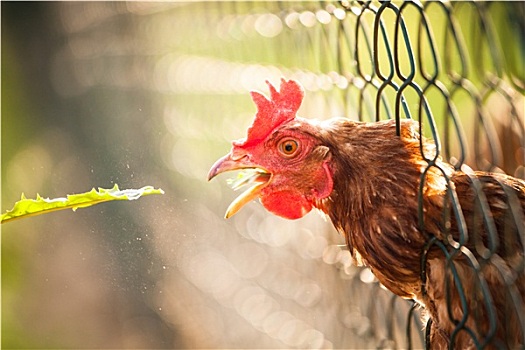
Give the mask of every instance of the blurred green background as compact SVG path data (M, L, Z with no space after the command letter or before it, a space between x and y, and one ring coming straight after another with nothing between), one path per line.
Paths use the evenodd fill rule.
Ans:
M23 192L28 197L59 197L100 187L138 188L148 184L165 190L166 194L128 202L107 203L75 212L59 212L2 225L2 348L360 348L377 346L378 342L405 347L404 325L410 303L397 298L379 286L367 269L352 267L348 253L337 246L345 241L315 212L293 223L269 215L258 203L252 203L227 222L221 217L235 194L226 184L227 175L207 184L205 175L215 160L230 150L230 141L244 136L256 110L247 92L257 89L267 94L266 78L276 84L282 76L299 80L307 91L299 115L322 119L340 115L368 121L409 112L416 118L421 104L416 88L405 90L406 108L395 105L395 88L378 89L384 81L374 69L372 38L376 37L380 71L399 87L404 81L391 68L387 51L394 51L395 11L387 9L381 14L388 41L374 33L375 1L368 10L355 2L150 2L1 2L2 100L1 139L2 211L10 209ZM447 160L461 159L460 136L465 138L466 162L474 168L524 175L523 85L524 77L523 6L510 3L492 4L487 11L494 37L479 32L480 13L476 6L456 4L453 12L463 36L464 53L455 46L448 19L441 4L425 4L438 50L437 67L419 25L423 19L414 4L403 9L417 70L414 81L425 90ZM394 60L403 75L410 71L410 56L402 39ZM420 347L422 337L417 317L413 321L413 344ZM454 107L461 127L456 132L446 102ZM388 103L377 116L376 102L382 95ZM440 83L432 86L424 76L435 73ZM432 137L427 117L423 113L425 134ZM436 86L443 86L451 96L445 100Z

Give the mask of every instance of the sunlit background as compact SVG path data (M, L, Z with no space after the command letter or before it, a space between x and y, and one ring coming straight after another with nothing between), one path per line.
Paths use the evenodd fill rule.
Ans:
M340 247L345 241L315 212L298 221L285 221L266 212L258 202L251 203L229 221L222 218L228 204L237 194L228 187L225 175L208 184L206 174L216 159L229 151L231 140L244 137L256 111L248 92L255 89L267 94L265 79L277 84L282 76L300 81L307 91L300 116L322 119L338 116L364 120L376 119L376 98L381 81L374 71L371 54L374 12L352 2L209 2L205 3L135 2L1 2L2 29L2 213L21 196L59 197L100 187L139 188L146 185L163 188L164 196L149 196L133 202L108 203L81 210L55 213L2 224L2 348L407 348L406 323L410 319L412 346L422 347L422 325L417 316L407 317L412 304L382 289L368 269L353 267L348 252ZM446 101L433 86L426 91L446 157L453 164L464 160L474 168L506 172L523 178L523 57L525 50L519 33L520 7L494 5L491 9L501 63L493 61L492 47L479 39L466 20L460 22L469 55L462 63L450 37L443 9L437 5L426 8L439 48L450 48L434 63L429 47L422 43L416 82L424 87L424 75L433 75L432 63L441 66L438 76L449 90L460 127L457 132L447 114ZM382 93L391 106L381 105L379 118L394 117L396 109L416 117L420 101L412 88L407 89L404 107L395 108L395 89L389 84ZM378 43L382 74L388 76L391 68L384 47L394 44L395 12L386 10L383 24L390 40ZM412 45L416 43L421 15L411 6L404 12ZM394 59L405 75L410 70L410 57L404 52ZM466 5L457 10L460 18L475 18L476 8ZM464 90L453 87L455 73L468 77ZM511 48L499 38L516 38ZM425 122L425 133L432 138L430 123ZM465 139L466 156L461 153L461 138ZM392 81L400 87L399 73Z

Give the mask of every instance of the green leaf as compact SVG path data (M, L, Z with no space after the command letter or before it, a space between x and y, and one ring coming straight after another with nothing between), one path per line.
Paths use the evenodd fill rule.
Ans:
M120 190L116 184L112 189L107 189L99 188L97 192L94 188L90 191L85 193L68 195L67 198L56 198L54 199L44 198L37 194L37 199L28 199L22 194L20 201L16 202L12 210L9 210L0 216L0 222L2 223L26 217L43 214L49 212L66 209L71 209L75 211L79 208L87 207L104 202L118 200L135 200L144 195L157 194L164 194L163 189L155 189L151 186L146 186L139 189L132 189Z

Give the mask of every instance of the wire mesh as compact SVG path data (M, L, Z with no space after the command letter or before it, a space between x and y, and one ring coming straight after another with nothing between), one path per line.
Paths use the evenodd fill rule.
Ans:
M525 146L525 128L523 122L523 94L524 90L523 45L520 29L523 24L522 8L519 4L474 2L409 2L344 1L340 2L285 2L265 3L221 2L207 5L204 16L194 17L192 10L199 11L199 4L183 9L186 15L178 16L179 27L202 25L210 31L196 32L185 38L178 37L172 42L177 51L164 54L155 68L154 90L190 96L235 94L264 89L264 80L277 80L283 75L300 81L309 94L303 109L307 115L323 119L341 115L361 121L375 121L394 118L397 122L404 117L419 120L421 133L434 140L437 150L431 154L423 154L428 169L439 166L436 161L441 156L458 170L468 163L477 170L504 172L523 178L525 171L522 157ZM355 319L347 318L347 326L368 339L362 343L347 342L349 347L375 346L379 348L431 346L429 336L432 324L427 325L426 344L423 338L420 314L413 305L385 292L366 269L358 272L346 267L346 279L351 275L352 297L362 296L365 307L353 306ZM436 245L446 258L453 281L462 285L453 261L464 254L469 235L464 222L458 242L448 243L429 236L426 253ZM462 320L453 320L456 324L450 345L454 348L454 337L461 331L468 331L479 349L494 338L493 332L480 339ZM490 210L480 185L473 175L472 184L480 205L480 215L488 219ZM480 262L479 256L469 255L473 268L481 276L483 263L496 254L493 246ZM509 306L518 312L523 309L523 301L513 288L515 281L509 281L509 293L514 293ZM457 194L450 192L452 216L462 217ZM507 204L519 212L513 217L518 226L522 223L519 205L508 196ZM422 254L422 280L424 286L427 255ZM489 226L489 245L497 239L493 228ZM515 265L515 274L523 274L523 262ZM463 306L469 291L459 290ZM419 216L421 228L424 222L422 201ZM490 299L488 288L482 286L483 297ZM283 341L289 346L298 344L285 337ZM502 45L503 40L511 40L516 45ZM131 11L147 12L137 6ZM363 286L363 280L371 282L370 286ZM356 320L366 320L365 324L356 324ZM493 312L490 316L492 326L495 318ZM194 43L206 41L205 47Z
M420 122L420 132L433 139L436 146L434 154L425 154L421 143L421 153L428 165L422 176L423 185L426 172L442 157L458 170L462 169L469 173L480 215L487 226L489 246L488 253L472 252L466 247L480 232L468 232L457 194L450 190L452 214L460 224L459 242L447 243L430 236L422 260L422 285L426 283L427 254L433 246L438 246L446 257L447 267L453 281L446 280L448 314L455 326L450 339L450 347L454 347L459 332L466 331L475 347L482 348L491 343L499 347L510 346L506 339L496 339L497 316L483 272L489 261L498 260L498 234L481 181L475 174L465 169L464 164L469 163L479 170L511 173L518 177L524 178L523 157L525 134L522 111L524 86L523 65L517 57L523 57L522 27L525 19L514 14L523 12L523 4L425 2L376 2L343 1L339 4L307 4L288 9L283 3L275 13L287 26L278 40L289 43L275 58L291 76L303 82L309 90L318 91L325 96L329 109L359 120L396 119L399 133L400 118L414 118ZM462 309L477 314L476 322L480 328L482 308L488 313L489 328L485 334L476 332L467 325L468 312L459 320L454 318L451 304L450 283L457 286ZM523 209L515 195L506 190L506 206L513 208L513 227L520 235L504 238L515 242L517 251L523 251ZM454 263L467 256L478 279L480 291L465 290ZM521 277L506 279L505 287L511 295L508 314L523 315L523 300L517 289ZM393 321L387 324L388 334L377 343L380 348L391 346ZM467 293L482 293L482 306L467 305ZM523 276L523 253L519 263L507 266L517 276ZM525 328L522 316L518 316L520 344L524 344ZM420 197L419 223L424 228L423 201ZM430 336L432 323L428 321L426 347L431 347ZM501 40L508 35L506 41L518 43L515 47L502 46ZM406 347L412 347L411 334L408 330ZM511 141L500 133L511 131L513 136ZM516 144L514 153L508 150L510 143ZM334 104L333 100L339 94L342 99ZM307 59L299 58L308 51ZM507 272L499 271L504 279ZM237 25L233 20L230 30ZM392 303L387 314L392 314ZM406 324L409 331L411 322Z
M129 347L230 348L235 347L308 348L430 348L431 324L424 324L418 304L398 297L384 288L368 269L354 266L340 239L329 225L309 216L301 223L282 222L254 206L246 208L228 225L218 216L231 189L220 190L203 182L209 167L233 139L243 135L254 113L247 91L265 89L264 80L276 82L283 76L300 81L307 93L300 115L321 120L341 116L363 121L411 118L420 121L421 133L434 140L437 152L423 155L429 170L438 166L438 156L469 174L475 207L488 232L486 241L467 229L464 220L459 219L461 236L445 240L430 236L421 258L421 283L425 285L425 269L430 250L439 251L445 259L449 273L444 282L452 285L460 279L455 262L465 255L478 276L479 310L489 310L489 329L480 336L462 320L456 318L450 348L457 337L467 332L478 349L488 344L505 347L494 334L496 323L490 293L483 278L488 261L503 261L498 250L514 240L511 234L501 241L488 214L491 208L482 189L487 181L468 171L466 164L476 170L503 172L524 179L525 131L524 123L525 53L523 2L424 2L353 1L281 2L229 2L199 3L132 2L56 3L64 44L52 59L51 88L69 104L87 96L90 113L75 121L76 109L62 119L65 123L85 125L79 137L88 148L97 143L106 144L108 153L119 159L113 143L132 138L126 145L136 157L148 143L150 153L160 152L160 165L152 160L142 178L156 178L168 168L170 175L161 188L189 201L170 202L170 208L148 208L140 215L130 215L116 230L118 236L94 247L116 262L106 269L119 271L125 276L116 289L135 290L132 300L144 300L138 316L120 328L115 326L129 315L120 310L117 319L86 317L88 336L99 326L109 343ZM507 315L516 314L523 335L523 300L515 278L524 274L523 257L506 267ZM524 243L523 210L516 195L505 185L500 185L509 223L518 228L517 239ZM143 114L128 109L125 123L110 117L125 114L122 101L132 104L138 100L153 100L159 107L145 122ZM141 223L139 233L148 232L140 241L121 232L141 216L148 227ZM461 216L460 199L452 189L445 217ZM27 327L33 326L33 310L24 313ZM478 237L475 251L466 250L466 243ZM107 347L94 343L73 343L69 346ZM423 203L419 207L419 224L424 227ZM105 333L129 339L121 344ZM59 311L52 305L43 319ZM467 290L458 293L465 304ZM147 342L153 333L159 341ZM47 296L52 299L54 290L49 288ZM122 124L136 126L132 132ZM127 310L124 301L116 307ZM101 136L100 129L113 134ZM132 99L122 97L131 92Z
M416 118L420 123L420 131L435 140L436 152L425 155L421 144L421 153L428 165L422 177L424 183L427 170L438 166L437 161L441 156L460 171L467 162L479 170L510 173L523 179L523 149L525 132L523 114L523 66L516 58L523 55L522 31L523 19L510 14L523 12L523 4L425 2L343 2L339 5L321 3L321 7L305 4L302 10L281 9L279 14L288 27L282 34L292 36L297 43L291 52L279 52L284 56L295 56L294 50L310 53L314 57L291 66L291 75L303 81L309 90L328 90L331 95L342 94L341 106L348 116L361 120L377 120L395 118L399 127L400 118ZM496 338L497 318L491 294L483 274L488 262L498 260L498 234L481 181L474 173L468 172L480 214L487 226L489 248L485 255L467 250L468 241L480 241L481 232L468 232L457 193L451 192L453 214L460 223L459 242L447 243L429 236L426 253L422 255L422 285L426 283L427 253L434 246L439 246L445 256L453 282L446 281L448 294L451 283L456 286L463 309L478 315L476 321L480 327L482 308L488 313L489 330L481 334L466 325L467 311L462 320L454 319L451 296L447 294L449 318L456 324L450 339L450 347L454 347L459 332L466 331L475 347L483 348L490 343L505 347L512 343ZM506 189L505 204L513 210L511 226L520 233L504 239L515 242L514 250L523 251L523 209L515 195ZM454 263L467 256L478 279L480 291L466 290L461 287L463 282ZM508 314L523 315L523 300L517 289L520 277L505 280L510 298ZM482 306L467 305L467 293L482 293ZM518 264L506 265L516 276L523 276L523 253ZM525 328L522 316L518 316L520 344L524 344ZM506 45L504 50L500 40L509 34L513 43L522 42L512 48ZM393 339L391 321L387 337L378 342L378 347L385 347L385 339ZM420 199L419 222L424 226L422 197ZM430 347L431 321L428 322L426 347ZM504 152L512 142L518 145L515 152ZM513 140L506 139L501 132L513 132ZM413 346L409 332L407 347ZM506 271L500 271L502 278L506 278ZM498 110L493 109L494 104L500 106ZM457 21L466 17L469 21Z

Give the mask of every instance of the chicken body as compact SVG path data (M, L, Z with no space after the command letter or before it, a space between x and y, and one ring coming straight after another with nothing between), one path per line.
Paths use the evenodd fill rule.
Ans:
M260 170L253 178L256 185L239 197L229 208L227 216L233 215L248 201L258 197L266 208L274 214L291 219L299 218L315 207L325 213L344 237L356 264L369 266L380 282L394 294L420 302L432 322L429 342L432 348L516 348L524 345L525 311L524 237L525 233L525 181L500 174L456 171L436 154L434 143L420 138L418 122L407 120L400 121L400 135L396 135L396 122L392 120L373 123L364 123L341 119L318 122L302 119L295 115L302 99L302 91L297 83L283 80L280 94L270 84L271 100L257 93L252 94L259 111L246 139L234 141L232 151L212 167L209 178L227 170L255 168Z

